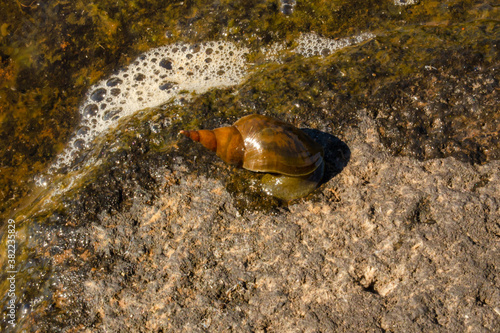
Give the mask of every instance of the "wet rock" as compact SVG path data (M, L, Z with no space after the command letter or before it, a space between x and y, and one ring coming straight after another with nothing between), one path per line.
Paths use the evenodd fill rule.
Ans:
M52 271L47 277L50 292L44 304L35 306L26 320L35 329L88 327L93 331L195 331L318 330L381 331L492 330L499 325L498 260L497 242L500 216L498 160L477 167L452 158L419 161L408 157L396 157L386 151L378 133L376 122L360 109L358 127L347 131L343 138L351 149L351 158L345 168L317 191L315 200L303 200L272 212L255 210L239 211L234 196L228 192L223 181L209 170L196 174L188 164L189 157L178 151L158 157L153 154L136 155L129 167L148 166L155 189L146 191L154 196L118 195L114 188L143 194L147 185L129 174L119 183L111 184L112 172L95 181L93 188L83 189L80 200L69 203L74 207L73 215L59 218L76 223L75 227L59 231L46 247L50 251L39 256L52 262ZM87 204L86 198L106 189L109 196L122 199L105 201L90 215L83 212ZM69 241L63 239L73 233L85 238L83 242ZM44 231L44 237L55 233Z

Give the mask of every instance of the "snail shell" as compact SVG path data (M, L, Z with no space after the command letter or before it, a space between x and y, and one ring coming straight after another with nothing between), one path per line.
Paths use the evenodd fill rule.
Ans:
M262 179L262 189L268 194L283 200L288 201L304 196L314 190L322 178L324 169L323 148L302 131L291 125L273 118L257 114L253 114L240 119L231 126L218 128L213 130L181 131L180 133L200 143L207 148L213 151L227 163L253 171L266 173Z

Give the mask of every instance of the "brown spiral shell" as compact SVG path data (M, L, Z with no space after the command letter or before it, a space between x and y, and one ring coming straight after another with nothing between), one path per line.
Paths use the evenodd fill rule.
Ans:
M252 114L244 117L235 122L232 126L218 128L213 130L181 131L180 133L200 143L207 148L213 151L226 162L252 171L283 175L280 179L273 177L275 183L269 191L271 195L279 190L279 184L291 179L294 188L306 182L309 189L300 191L309 193L317 185L323 174L323 148L302 131L292 125L270 117L256 114ZM293 195L284 194L280 197L293 197ZM289 187L285 191L291 191Z

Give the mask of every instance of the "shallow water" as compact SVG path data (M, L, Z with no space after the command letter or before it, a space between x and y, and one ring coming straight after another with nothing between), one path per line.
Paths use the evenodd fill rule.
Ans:
M65 308L68 297L58 288L57 277L51 276L52 266L64 263L69 249L83 261L73 277L76 284L85 268L86 236L65 219L62 226L54 212L65 212L78 197L81 189L99 180L100 173L115 163L127 172L127 162L116 156L124 152L170 152L178 143L175 133L182 128L212 127L231 122L243 114L264 113L280 117L300 127L308 127L341 136L347 127L358 125L357 111L364 108L377 123L382 142L391 154L414 157L421 160L451 156L471 163L482 164L499 158L498 65L499 11L493 2L452 1L445 3L421 1L407 6L396 5L397 1L376 1L288 2L254 1L243 4L149 3L147 7L134 2L118 6L113 1L94 4L53 2L5 3L1 23L0 145L2 238L1 263L6 268L8 255L5 249L9 217L15 221L17 234L16 269L17 321L22 328L39 316L49 323L42 309ZM225 58L217 61L230 63L219 78L237 68L233 76L213 82L189 69L154 82L155 69L161 66L146 68L153 73L148 77L134 77L148 87L138 91L123 75L129 71L132 78L145 71L133 62L144 54L153 57L155 50L173 49L174 44L203 49L210 42L228 45L241 62ZM109 113L116 84L126 86L135 99L120 94L125 106L117 113ZM313 49L300 39L304 36L324 42L337 41L334 47ZM0 283L3 309L8 301L7 270L3 269ZM160 92L179 92L159 98L155 83ZM168 61L163 63L164 69L176 71ZM149 94L148 104L137 93ZM7 318L4 311L2 327L8 327ZM456 84L439 84L452 78ZM53 302L56 293L61 303Z

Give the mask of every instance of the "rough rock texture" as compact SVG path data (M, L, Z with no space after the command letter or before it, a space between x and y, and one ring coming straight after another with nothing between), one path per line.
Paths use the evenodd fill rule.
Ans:
M128 200L129 207L119 212L103 212L90 224L79 230L87 237L94 259L91 270L77 281L82 294L59 305L61 313L69 314L70 303L73 311L86 315L72 323L74 330L86 329L92 332L165 332L170 331L303 332L351 331L425 332L456 331L485 332L500 328L500 283L499 279L500 193L499 161L494 161L482 166L473 166L450 158L421 161L389 155L380 143L375 122L360 112L361 123L343 138L351 150L350 161L342 172L322 186L311 198L271 212L247 211L240 214L221 181L211 177L191 174L183 158L174 158L173 163L154 173L161 186L155 198L142 196L139 192ZM71 272L62 271L58 281L72 281Z

